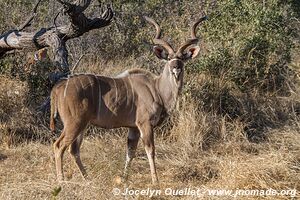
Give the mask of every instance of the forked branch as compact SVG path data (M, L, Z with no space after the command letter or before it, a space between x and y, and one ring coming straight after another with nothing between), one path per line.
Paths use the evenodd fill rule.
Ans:
M33 15L21 26L16 30L12 30L8 31L0 36L0 56L4 56L8 52L12 50L19 49L33 49L37 50L46 47L53 47L53 52L56 57L62 57L54 60L60 60L60 62L57 62L59 68L64 68L64 71L67 71L69 67L66 61L67 59L67 53L61 53L60 49L61 47L66 50L65 43L70 39L82 36L85 33L91 30L101 28L109 25L114 15L113 11L110 5L107 6L106 10L97 17L91 19L85 16L84 12L86 8L91 4L91 0L78 0L74 3L70 3L65 0L56 0L62 4L66 12L69 17L69 24L65 25L58 26L56 23L57 14L54 20L54 27L47 28L43 28L38 31L34 32L22 32L26 27L30 26L32 21L36 15L37 8L41 1L42 0L38 0L36 4L33 9Z
M36 31L30 32L25 32L24 29L29 26L30 26L34 18L37 14L37 9L42 0L38 0L33 9L33 13L27 21L17 29L7 31L0 36L0 59L10 52L17 49L22 50L26 49L37 50L47 47L51 48L53 52L53 62L59 71L50 75L52 83L56 81L70 73L70 69L68 61L68 51L65 43L70 39L79 37L91 30L101 28L109 25L113 19L114 13L112 8L109 4L104 11L100 13L98 17L93 18L89 18L83 13L90 5L92 0L77 0L73 3L66 0L55 0L63 5L64 13L68 15L70 23L62 25L57 25L56 20L62 10L62 8L54 18L54 25L50 25L50 27L42 28ZM48 106L49 102L44 104Z
M34 18L37 14L37 9L41 1L42 0L38 0L34 8L33 9L33 13L29 19L22 25L16 30L21 31L22 31L27 27L31 26L31 24Z

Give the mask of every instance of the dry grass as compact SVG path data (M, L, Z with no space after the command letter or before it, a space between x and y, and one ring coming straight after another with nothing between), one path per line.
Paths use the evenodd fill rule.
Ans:
M124 129L119 129L115 131L106 131L90 128L82 146L82 159L90 178L86 181L82 180L76 167L66 151L64 163L66 179L63 183L56 182L55 167L51 141L52 137L46 127L48 122L36 121L26 103L26 84L21 82L9 80L4 77L1 78L1 104L7 106L1 106L0 169L0 199L123 199L123 196L113 196L112 191L114 187L122 190L127 187L133 189L144 189L151 188L163 190L167 188L178 189L183 188L220 189L267 189L271 188L276 190L293 189L300 191L300 137L297 117L293 115L288 122L280 123L276 115L265 118L249 113L244 103L245 99L239 94L235 94L242 106L242 111L254 116L232 118L227 114L215 112L211 110L204 109L203 105L207 107L213 100L200 102L200 97L193 95L194 91L204 91L206 85L201 83L212 81L209 77L194 75L186 79L199 84L199 86L190 85L192 93L186 92L182 97L181 102L168 122L156 129L157 167L161 186L152 186L148 163L141 143L138 148L137 157L133 162L132 169L128 183L119 183L118 179L122 172L125 160L126 134ZM139 61L124 63L104 63L100 61L84 62L84 66L77 68L78 72L90 72L111 75L117 74L125 68L120 66L136 67L140 65ZM277 126L259 129L265 136L262 140L252 142L247 135L248 119L256 117L263 121L273 121ZM263 113L261 116L272 114L271 110L285 112L289 109L267 108L270 102L255 108ZM291 196L269 196L265 197L251 196L243 196L236 199L291 199ZM196 197L186 196L156 196L151 199L197 199ZM15 130L24 130L23 135L30 133L38 137L25 137L15 141L13 140L22 133ZM203 199L232 199L228 196L211 196L205 195ZM9 93L16 91L22 91L19 96L10 97ZM149 199L144 196L128 197L128 199ZM256 122L257 127L266 124ZM298 97L293 96L295 102ZM277 103L285 107L288 105ZM283 102L289 102L285 98ZM99 131L100 135L95 136ZM221 91L222 87L217 90ZM26 127L30 127L27 131Z
M157 139L157 164L162 190L166 188L178 188L193 187L211 189L219 188L230 189L292 189L300 190L300 163L299 146L300 136L296 130L281 131L277 130L272 135L269 142L255 145L244 142L238 145L234 142L222 144L226 150L222 152L220 149L208 151L188 152L184 143L180 141L172 143ZM84 141L82 149L82 158L90 176L87 181L83 181L68 154L65 160L65 172L67 180L60 184L55 181L55 166L53 158L51 145L44 145L40 143L32 143L12 148L1 148L0 171L0 199L52 199L55 189L62 187L62 191L58 194L57 199L117 199L112 194L112 189L116 187L122 189L125 185L116 183L116 178L121 175L124 163L125 141L124 137L110 135L103 138L89 138ZM142 145L138 147L138 157L134 160L129 182L126 187L137 189L153 188L150 183L151 179L148 165ZM162 196L155 199L172 199ZM205 199L213 199L213 197L206 196ZM272 196L265 199L275 199ZM289 196L282 199L289 199Z

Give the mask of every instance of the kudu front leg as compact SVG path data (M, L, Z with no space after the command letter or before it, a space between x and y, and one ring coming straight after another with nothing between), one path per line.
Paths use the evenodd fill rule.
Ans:
M155 164L155 149L154 140L153 129L151 125L147 123L143 123L145 124L140 124L138 127L140 131L141 135L141 138L144 144L145 149L149 162L152 180L153 185L154 184L158 184L158 179Z
M135 156L138 143L140 137L140 133L138 129L136 128L129 128L128 135L127 147L126 158L125 166L124 171L123 178L124 176L125 181L127 181L128 177L128 172L132 161Z

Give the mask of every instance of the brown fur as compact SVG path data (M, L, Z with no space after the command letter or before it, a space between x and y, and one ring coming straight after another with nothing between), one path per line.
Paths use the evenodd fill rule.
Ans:
M54 148L57 174L59 179L63 179L62 160L64 151L68 148L83 177L85 177L86 173L80 159L80 146L82 142L84 130L89 123L99 127L106 128L112 128L127 127L129 131L128 134L128 143L127 156L124 173L127 178L128 167L134 157L139 138L143 141L149 162L153 183L158 182L154 159L155 153L153 129L164 116L163 114L171 110L175 104L183 83L184 65L185 60L195 57L198 52L193 48L183 56L181 52L170 55L162 73L157 76L145 70L139 69L132 69L118 77L114 78L89 74L75 74L66 79L61 81L53 87L51 94L51 107L50 126L52 131L54 131L54 114L58 112L63 123L64 127L60 136L54 144ZM153 50L159 58L165 59L163 56L168 54L162 48Z
M155 79L153 78L158 78L156 77L158 76L144 69L134 68L133 69L127 70L130 75L140 74L147 75L145 76Z

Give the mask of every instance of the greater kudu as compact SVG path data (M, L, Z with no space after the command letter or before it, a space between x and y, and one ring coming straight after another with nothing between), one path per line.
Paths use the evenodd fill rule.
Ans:
M149 161L152 179L153 184L158 182L154 159L155 153L153 129L163 117L164 113L168 112L174 107L183 84L184 62L189 59L194 58L198 55L199 50L199 46L187 47L198 44L198 39L196 36L196 26L206 18L201 18L193 24L191 32L191 38L175 52L171 45L166 41L161 38L161 30L158 24L151 18L145 17L146 20L156 28L156 35L153 41L155 45L153 49L156 56L160 59L167 60L166 64L162 73L158 76L143 70L129 70L114 78L89 74L76 74L71 76L55 85L51 93L51 107L50 128L54 132L54 119L58 111L64 126L63 130L60 136L54 144L54 148L57 174L59 180L63 180L62 160L64 152L69 146L69 151L74 159L83 177L85 177L86 173L80 158L80 148L83 137L83 132L88 124L92 124L104 128L111 128L126 127L129 129L128 138L128 146L124 174L127 176L128 169L131 162L134 157L139 138L143 141L146 153Z

